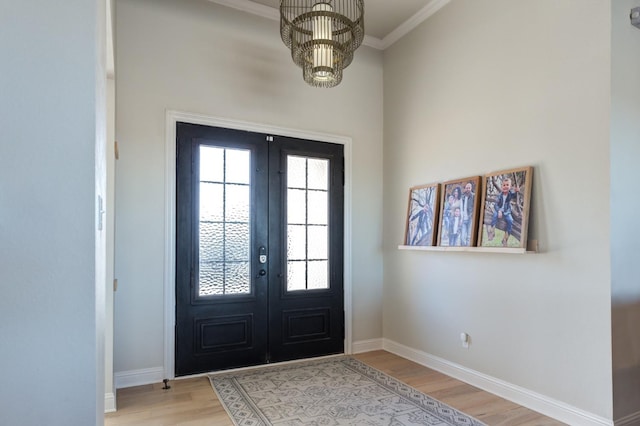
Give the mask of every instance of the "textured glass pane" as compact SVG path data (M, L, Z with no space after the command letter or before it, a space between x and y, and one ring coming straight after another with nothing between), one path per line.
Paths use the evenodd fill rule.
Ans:
M321 224L325 225L328 224L328 192L322 191L308 191L307 195L309 208L308 213L308 224Z
M306 188L306 160L304 157L292 156L287 156L287 188Z
M250 243L249 224L241 224L225 223L225 261L249 261L250 251Z
M287 224L306 224L306 203L305 190L291 189L287 189Z
M200 183L199 205L200 215L199 213L200 220L217 221L223 221L223 185L216 183Z
M225 210L225 221L230 222L249 222L250 198L250 187L246 185L225 185L225 192L226 203Z
M306 264L303 260L302 262L288 262L287 277L287 291L306 290Z
M309 261L308 264L308 289L325 289L329 288L328 277L328 261Z
M318 159L308 158L308 189L317 189L328 190L328 177L329 161L325 159Z
M209 181L222 182L223 180L224 149L215 147L204 146L200 146L200 181Z
M306 239L305 226L293 225L289 225L287 233L287 260L302 260L306 259Z
M226 177L225 181L228 183L237 183L250 184L250 150L226 149Z
M223 240L224 236L223 231L223 224L219 223L215 223L201 222L199 232L199 258L201 262L223 261Z
M325 226L309 226L307 230L308 234L308 259L328 259L328 228Z
M223 263L204 263L200 262L199 281L199 296L221 295L224 293L223 270Z
M226 280L225 291L225 295L234 294L246 294L250 293L250 265L248 261L247 262L233 263L227 263L225 266L225 276Z

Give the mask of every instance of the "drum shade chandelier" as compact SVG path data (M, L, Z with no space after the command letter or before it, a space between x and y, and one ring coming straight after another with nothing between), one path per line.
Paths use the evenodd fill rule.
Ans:
M364 0L280 0L280 33L283 41L291 51L293 62L303 69L303 79L311 86L328 88L336 86L341 82L343 69L347 67L352 61L354 52L362 43L364 36Z

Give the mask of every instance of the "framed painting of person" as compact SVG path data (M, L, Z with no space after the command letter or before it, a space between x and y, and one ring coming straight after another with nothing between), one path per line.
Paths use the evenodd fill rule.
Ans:
M482 225L479 230L479 247L502 247L527 248L527 238L533 168L529 166L513 169L500 171L487 174L483 177L483 187L481 209L481 216Z
M413 246L434 246L436 241L439 200L439 183L417 186L410 188L409 195L408 209L405 233L405 244Z
M479 198L480 176L475 176L466 178L448 181L443 183L441 193L439 226L438 239L438 246L449 247L459 246L462 247L473 247L476 243L478 216L480 204Z

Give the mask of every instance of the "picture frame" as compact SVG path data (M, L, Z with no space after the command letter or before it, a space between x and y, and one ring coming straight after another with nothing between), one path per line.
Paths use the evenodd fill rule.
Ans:
M530 207L530 203L533 175L533 167L528 167L517 168L495 172L484 175L480 220L481 224L478 231L478 245L482 247L500 247L527 248L528 226Z
M437 232L437 226L439 203L439 195L440 185L436 183L411 187L409 191L409 195L405 233L405 244L411 246L431 246L435 245Z
M442 183L441 194L438 239L437 245L444 247L458 246L463 247L472 247L476 245L477 237L477 228L481 194L481 176L472 176Z

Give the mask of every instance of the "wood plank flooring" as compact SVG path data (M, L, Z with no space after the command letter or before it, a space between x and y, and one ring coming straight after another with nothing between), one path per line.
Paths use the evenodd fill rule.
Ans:
M212 389L206 377L170 381L170 390L162 390L163 383L120 389L117 393L118 412L105 415L105 426L122 426L126 425L147 426L168 426L172 425L189 426L211 425L222 426L234 426ZM385 351L374 351L353 356L359 360L390 375L431 396L482 421L488 425L515 426L551 426L564 424L435 371Z

